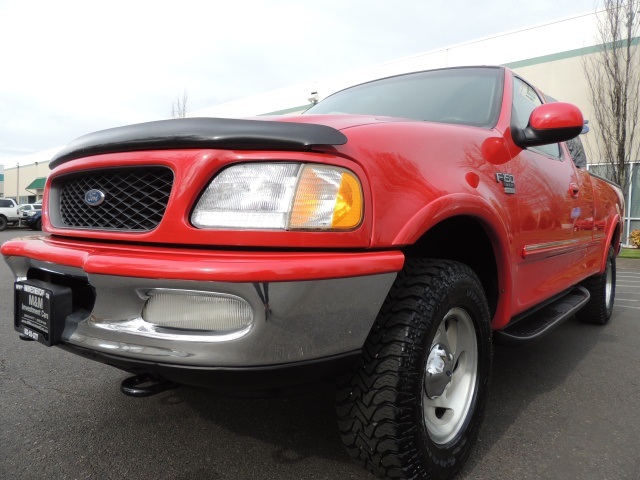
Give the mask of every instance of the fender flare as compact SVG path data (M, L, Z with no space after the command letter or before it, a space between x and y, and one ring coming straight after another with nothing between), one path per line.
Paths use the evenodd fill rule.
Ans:
M409 245L414 243L434 226L449 218L465 216L473 218L482 224L491 242L496 260L498 276L497 280L499 293L498 303L492 322L492 328L497 329L503 328L509 321L511 317L510 299L513 291L513 262L510 256L512 237L509 227L504 220L506 212L501 215L496 206L480 196L462 193L447 195L439 198L420 209L398 233L393 241L393 245Z
M610 245L614 247L616 255L618 254L620 249L621 245L620 239L617 240L617 246L613 245L614 239L614 235L618 226L621 225L621 232L623 228L620 215L616 214L613 219L609 228L609 231L606 236L606 243L602 253L600 265L600 275L605 271L609 248Z

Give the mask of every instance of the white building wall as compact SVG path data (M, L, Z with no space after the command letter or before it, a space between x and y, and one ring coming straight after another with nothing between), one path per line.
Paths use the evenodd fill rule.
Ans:
M47 177L49 173L48 161L44 162L36 162L31 164L5 169L4 181L4 197L9 198L14 198L19 204L28 203L28 197L35 196L35 201L42 200L42 191L38 192L34 190L27 192L26 187L37 178Z

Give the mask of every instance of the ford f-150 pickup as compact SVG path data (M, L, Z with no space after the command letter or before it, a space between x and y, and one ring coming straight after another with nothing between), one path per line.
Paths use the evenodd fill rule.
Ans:
M74 140L50 162L42 219L46 236L12 239L1 248L15 276L15 329L22 338L61 348L135 374L121 385L128 395L147 395L181 384L208 386L220 390L267 390L336 377L338 419L344 443L352 457L383 478L448 478L456 473L468 455L479 430L488 391L494 341L515 345L538 338L574 314L587 323L606 324L612 314L624 203L620 188L589 173L577 159L584 120L577 106L552 101L509 69L498 67L464 67L412 73L369 82L335 93L299 116L252 119L187 118L146 123L100 131Z

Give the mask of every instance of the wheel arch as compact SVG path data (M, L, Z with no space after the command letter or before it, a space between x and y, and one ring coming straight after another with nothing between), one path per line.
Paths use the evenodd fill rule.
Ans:
M601 257L600 268L600 273L604 272L606 265L609 248L609 246L613 247L616 257L619 253L621 248L622 220L619 215L616 215L611 223L611 227L607 235L607 239L603 253Z
M478 275L486 294L492 318L492 327L496 329L504 327L510 319L510 298L512 290L512 279L511 262L509 258L509 235L508 228L498 213L491 206L478 202L478 197L474 197L471 202L466 198L447 202L450 209L437 204L430 206L418 214L423 223L421 228L412 227L404 230L405 236L398 235L395 241L404 243L403 252L408 258L438 258L458 261L467 265Z

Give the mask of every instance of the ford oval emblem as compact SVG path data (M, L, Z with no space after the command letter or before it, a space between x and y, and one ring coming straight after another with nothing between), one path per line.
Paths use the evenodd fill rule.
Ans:
M84 200L87 205L92 206L97 206L103 203L105 199L105 194L101 191L97 189L91 189L86 192L84 196Z

